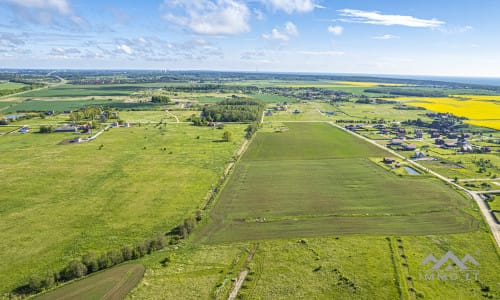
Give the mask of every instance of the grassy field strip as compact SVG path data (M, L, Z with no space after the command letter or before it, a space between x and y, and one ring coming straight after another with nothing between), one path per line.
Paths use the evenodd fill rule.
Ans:
M37 300L54 300L73 299L80 300L92 299L119 300L124 298L136 285L143 277L145 270L144 266L139 264L125 264L111 269L96 273L86 278L69 283L57 289L34 298Z

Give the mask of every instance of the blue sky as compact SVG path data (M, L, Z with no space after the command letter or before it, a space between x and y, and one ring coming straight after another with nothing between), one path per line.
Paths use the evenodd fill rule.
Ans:
M494 0L416 0L412 1L390 0L163 0L123 1L69 0L0 0L0 68L153 69L184 70L198 69L209 70L345 73L500 77L500 37L496 31L500 26L500 1Z

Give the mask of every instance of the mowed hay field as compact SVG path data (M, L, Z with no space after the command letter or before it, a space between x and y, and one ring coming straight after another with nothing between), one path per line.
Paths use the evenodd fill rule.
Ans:
M229 181L222 191L211 213L211 220L196 237L199 241L211 243L276 238L319 236L347 233L353 234L416 235L441 234L475 231L479 225L478 214L473 212L473 203L438 180L424 176L397 176L376 165L368 158L388 156L387 152L352 136L326 123L286 123L288 130L281 133L259 133L237 166Z
M0 240L0 294L27 283L32 274L44 274L48 271L58 271L72 259L77 258L89 251L102 252L128 245L134 245L143 240L167 232L196 210L223 173L232 156L242 143L245 125L227 125L224 130L231 131L234 141L228 143L214 142L221 139L222 130L190 126L186 124L111 129L89 143L58 145L62 140L75 138L75 134L8 134L0 137L0 168L4 175L0 183Z
M125 264L92 275L84 279L73 282L55 290L34 298L37 300L54 300L71 299L75 300L98 299L121 300L132 290L142 278L145 270L144 266L139 264Z

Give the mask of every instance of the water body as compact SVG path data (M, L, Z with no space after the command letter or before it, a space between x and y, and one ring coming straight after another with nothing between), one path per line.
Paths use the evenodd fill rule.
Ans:
M420 173L414 169L410 167L405 166L404 168L409 175L420 175Z

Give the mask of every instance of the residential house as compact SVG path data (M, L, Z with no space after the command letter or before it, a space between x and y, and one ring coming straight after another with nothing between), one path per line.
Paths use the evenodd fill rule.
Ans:
M408 144L404 146L404 150L407 151L412 151L416 150L417 146L414 144Z
M391 141L389 145L394 146L399 146L403 144L403 140L401 139L391 139Z
M425 154L424 153L420 151L416 151L412 156L411 158L414 159L420 159L425 157Z

